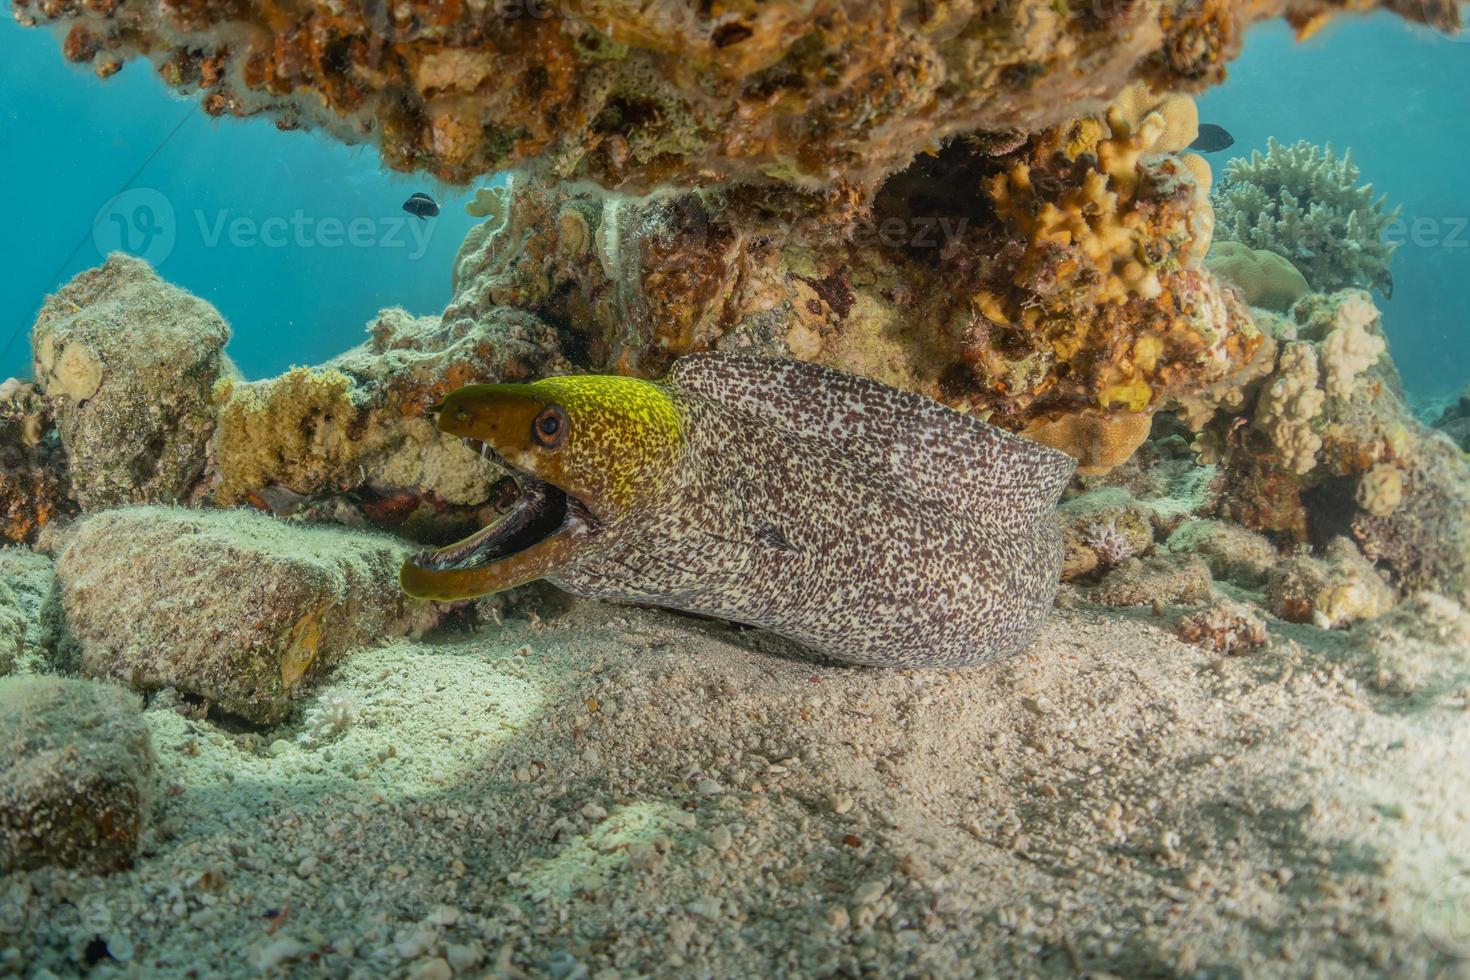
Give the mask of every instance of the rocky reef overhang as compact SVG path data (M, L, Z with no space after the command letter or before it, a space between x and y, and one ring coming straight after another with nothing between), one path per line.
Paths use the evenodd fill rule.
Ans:
M1279 16L1305 34L1336 13L1384 9L1449 32L1460 25L1455 0L1061 0L820 0L705 3L628 0L309 0L287 3L274 0L15 0L15 16L24 23L50 25L62 33L65 56L109 76L131 58L146 57L171 87L196 94L211 115L269 115L284 129L311 127L352 143L375 143L389 166L459 182L517 166L550 180L588 179L634 193L665 184L772 183L825 193L868 192L923 151L956 134L1038 131L1107 106L1130 81L1142 80L1158 91L1197 90L1222 79L1250 23Z

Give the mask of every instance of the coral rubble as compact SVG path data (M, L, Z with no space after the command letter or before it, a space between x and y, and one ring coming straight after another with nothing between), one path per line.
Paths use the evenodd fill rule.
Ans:
M0 873L52 864L100 872L127 867L135 857L146 825L151 798L154 760L148 730L140 716L137 696L111 685L52 677L0 678L0 743L7 747L0 759Z
M85 511L128 503L171 502L186 499L205 469L205 447L215 421L210 396L214 383L230 369L222 351L230 330L211 305L161 280L144 261L118 253L98 268L82 273L48 299L39 314L32 335L35 376L51 407L70 463L72 489Z
M1304 555L1295 557L1272 569L1266 588L1266 599L1273 614L1290 622L1311 623L1324 629L1337 628L1386 614L1395 606L1397 595L1349 539L1340 537L1330 542L1322 559Z
M1249 158L1238 158L1227 162L1224 180L1214 189L1219 238L1283 256L1317 292L1330 292L1351 287L1378 288L1386 294L1393 292L1389 266L1395 246L1384 240L1385 232L1400 212L1385 210L1386 196L1374 200L1372 184L1358 185L1360 174L1349 153L1338 159L1329 144L1325 149L1303 141L1286 148L1272 139L1264 156L1258 150Z
M1252 606L1227 599L1220 599L1201 610L1184 616L1176 626L1176 632L1181 639L1222 654L1240 654L1264 645L1269 638L1266 622Z
M1032 1L1002 8L966 0L875 4L860 0L723 4L473 4L336 2L197 4L184 9L154 0L19 0L15 9L22 22L51 24L63 34L64 55L109 76L129 57L149 57L168 85L197 94L210 115L270 115L281 128L315 127L346 141L377 143L388 165L458 181L524 164L556 179L592 178L605 186L644 190L671 180L711 184L731 177L825 188L844 183L870 188L934 141L960 133L1042 129L1142 78L1164 91L1220 81L1250 22L1282 14L1303 30L1341 6L1320 0L1278 0L1264 5L1220 0L1187 9L1158 0L1107 10ZM1451 30L1459 20L1452 0L1392 0L1385 7Z
M299 690L334 665L347 651L395 636L418 636L440 620L434 606L404 600L397 588L397 569L407 551L392 539L338 529L292 525L246 511L194 511L156 506L111 511L86 517L56 563L63 632L56 642L58 663L75 665L87 675L118 680L141 689L172 687L254 722L270 723L283 718Z

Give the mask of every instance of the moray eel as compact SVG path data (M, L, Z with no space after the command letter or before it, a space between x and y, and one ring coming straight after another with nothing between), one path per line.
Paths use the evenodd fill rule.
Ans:
M400 584L411 597L462 600L543 578L574 595L649 604L760 626L841 661L870 665L939 666L985 663L1018 653L1032 642L1055 598L1064 548L1052 512L1076 465L1071 457L949 409L932 400L809 363L713 354L682 357L661 383L611 376L559 376L525 384L471 385L446 397L436 425L510 470L522 490L518 504L498 521L460 543L408 559Z

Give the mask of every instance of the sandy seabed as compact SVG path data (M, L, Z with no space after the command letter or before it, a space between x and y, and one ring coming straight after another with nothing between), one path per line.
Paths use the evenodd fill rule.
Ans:
M1050 975L1083 972L1132 976L1470 976L1470 715L1463 696L1411 701L1375 693L1343 634L1273 623L1267 648L1227 659L1179 642L1153 614L1061 608L1030 654L990 668L962 671L882 671L816 665L767 635L655 613L582 603L550 618L509 618L501 628L358 653L322 688L322 725L230 732L160 695L146 712L165 787L143 855L132 870L101 878L50 869L0 878L0 965L28 975L157 976L413 976L689 977Z

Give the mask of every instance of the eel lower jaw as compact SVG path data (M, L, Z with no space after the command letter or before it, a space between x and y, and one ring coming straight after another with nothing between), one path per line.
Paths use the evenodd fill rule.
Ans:
M497 592L540 578L562 565L600 529L600 523L580 499L547 482L508 467L520 490L520 497L510 511L485 528L452 545L419 553L406 560L399 575L404 591L413 597L446 601L472 598ZM468 445L486 459L505 463L489 446L466 440Z

